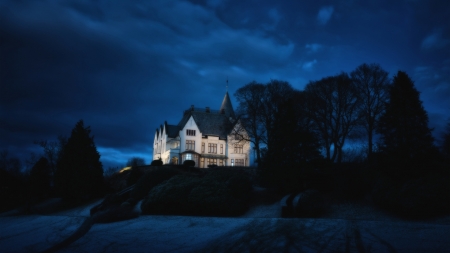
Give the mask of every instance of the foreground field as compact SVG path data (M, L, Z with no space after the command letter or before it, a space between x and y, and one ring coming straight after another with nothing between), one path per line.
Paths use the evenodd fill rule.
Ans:
M450 231L450 221L448 217L427 221L415 222L402 220L361 206L350 204L334 206L327 217L317 219L305 218L276 218L279 213L279 203L256 206L250 209L243 217L233 218L145 215L129 220L103 224L95 224L86 235L60 251L63 252L282 252L450 252L450 242L448 238ZM4 252L40 252L61 241L75 231L89 214L89 210L95 203L87 206L46 215L11 216L0 218L0 249Z

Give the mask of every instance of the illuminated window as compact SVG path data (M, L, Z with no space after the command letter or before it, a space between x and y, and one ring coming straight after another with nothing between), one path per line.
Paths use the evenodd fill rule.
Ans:
M235 159L235 166L244 166L244 159Z
M224 166L223 161L221 158L219 161L219 166Z
M192 160L192 154L189 154L189 153L185 155L185 160Z
M205 166L204 161L205 163L205 158L201 157L203 158L200 158L200 168L204 168Z
M201 153L205 153L205 144L203 141L202 144Z
M223 144L220 144L220 154L223 154Z
M217 144L215 144L209 143L208 146L208 153L212 153L217 154Z
M217 165L217 159L208 159L208 165Z
M191 140L186 140L186 150L195 150L195 141Z
M235 145L234 148L234 153L242 154L243 152L243 145Z
M186 131L186 135L189 136L195 136L196 134L196 130L187 129Z
M231 166L234 166L234 159L231 159Z

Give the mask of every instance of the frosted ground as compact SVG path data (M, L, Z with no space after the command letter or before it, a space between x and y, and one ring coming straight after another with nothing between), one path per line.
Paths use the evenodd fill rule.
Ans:
M316 219L280 218L280 208L279 203L251 208L243 217L235 218L143 215L135 219L105 224L95 224L87 234L59 252L450 252L450 217L418 222L407 221L391 217L366 207L350 204L334 206L332 212L325 218ZM74 232L89 215L89 211L97 202L86 206L47 215L36 215L0 217L0 252L40 252L59 242Z

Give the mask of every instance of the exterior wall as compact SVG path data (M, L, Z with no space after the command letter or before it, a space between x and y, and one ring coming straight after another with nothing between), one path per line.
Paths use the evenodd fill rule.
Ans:
M202 133L200 131L192 116L191 116L188 121L185 125L183 129L181 129L179 133L180 139L180 153L186 151L186 141L189 140L195 141L194 152L198 153L202 152L201 151ZM190 129L188 130L194 130L195 132L195 136L188 136L186 130ZM185 161L181 158L180 162L181 164ZM196 166L198 166L199 161L196 161Z
M220 140L219 137L215 136L209 136L206 138L202 138L202 141L200 145L200 154L203 155L207 155L212 154L210 155L226 156L227 154L227 141L225 140ZM209 153L209 145L207 144L216 144L217 146L217 152L215 153ZM199 167L205 168L209 165L208 162L208 158L204 158L204 162L203 164L199 164ZM203 143L205 144L205 148L204 153L201 148ZM218 158L217 164L219 167L220 163L219 160ZM226 159L223 164L223 166L226 166ZM223 151L221 152L220 144L223 148Z

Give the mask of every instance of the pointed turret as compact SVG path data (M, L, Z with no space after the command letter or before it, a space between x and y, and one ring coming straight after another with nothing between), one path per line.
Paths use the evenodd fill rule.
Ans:
M231 118L235 119L235 115L231 102L228 92L226 92L225 96L222 103L220 110L222 112L229 118L231 117Z

